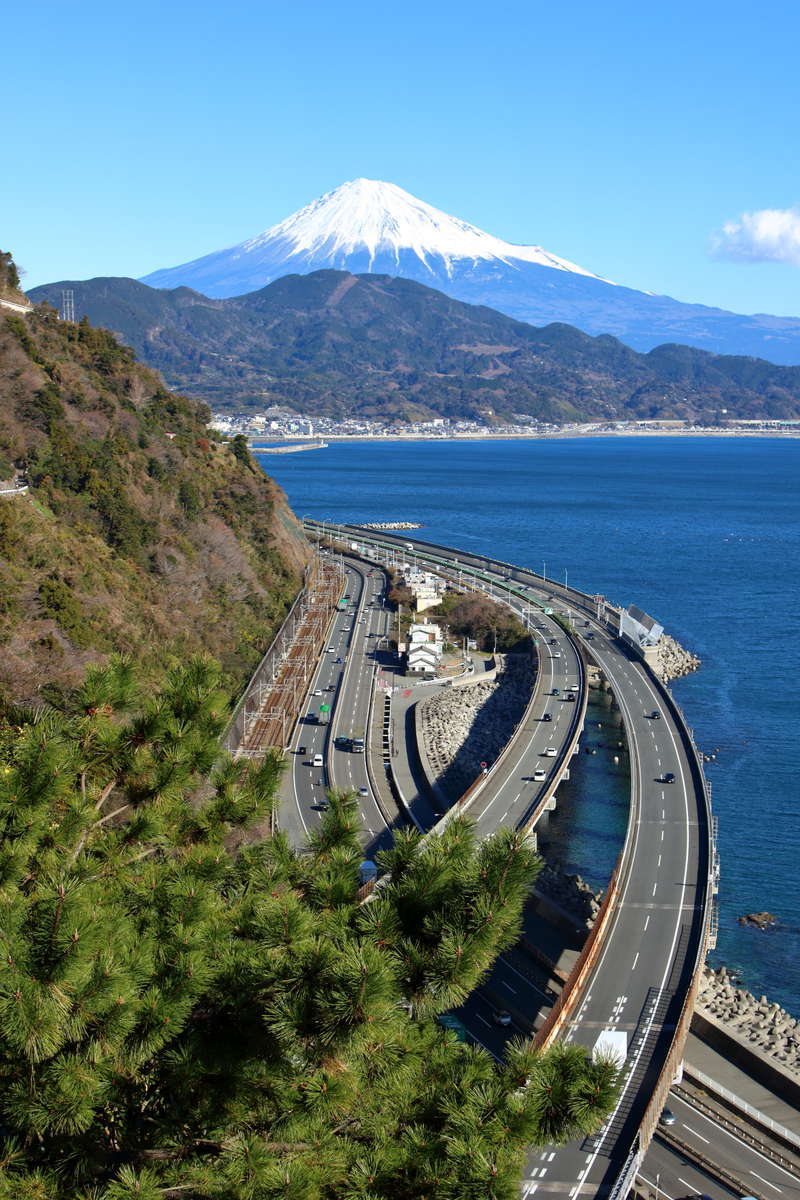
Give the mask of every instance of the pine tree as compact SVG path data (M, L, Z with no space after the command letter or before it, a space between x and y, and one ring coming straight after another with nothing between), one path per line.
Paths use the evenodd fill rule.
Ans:
M402 833L381 861L393 874L371 904L359 903L358 806L354 795L331 792L327 811L304 852L295 852L281 833L254 841L243 834L271 813L282 761L272 754L257 764L230 760L218 747L227 705L217 664L194 658L146 688L129 661L119 658L89 672L82 686L45 710L9 713L0 737L0 1200L156 1200L382 1200L502 1200L515 1194L525 1146L594 1129L611 1106L614 1071L572 1047L540 1055L526 1042L511 1047L507 1065L499 1069L483 1050L463 1045L431 1018L469 994L517 932L523 900L539 865L527 840L510 832L478 844L470 824L455 821L440 840Z

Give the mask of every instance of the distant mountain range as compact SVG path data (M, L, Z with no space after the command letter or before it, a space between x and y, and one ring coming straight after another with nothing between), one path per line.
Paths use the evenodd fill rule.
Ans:
M288 275L258 291L228 299L209 298L188 288L155 289L135 280L114 278L59 282L31 290L31 300L60 305L62 289L73 288L76 314L111 329L149 365L159 368L170 386L206 400L216 410L241 411L279 404L313 416L353 414L389 420L423 419L435 415L491 421L524 413L546 421L672 417L714 419L725 409L730 417L800 417L800 367L780 366L753 358L718 356L685 346L664 345L642 355L607 334L596 338L558 322L539 329L488 308L468 305L407 279L324 270L307 275Z
M426 284L469 303L487 305L516 318L540 326L554 321L570 323L592 334L611 333L638 350L647 350L666 342L682 342L718 353L753 355L784 364L800 364L800 318L759 314L747 316L620 286L535 245L513 245L434 208L391 183L357 178L340 186L259 235L240 244L144 277L143 282L159 288L190 287L212 297L229 297L256 290L287 274L308 273L327 268L394 275Z

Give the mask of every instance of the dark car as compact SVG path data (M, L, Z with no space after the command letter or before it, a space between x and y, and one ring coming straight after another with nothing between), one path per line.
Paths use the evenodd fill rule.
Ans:
M564 698L569 702L575 702L576 697L574 693L568 692Z
M546 712L542 715L542 720L548 722L552 721L552 717L550 713Z
M495 1025L502 1027L507 1027L511 1025L511 1014L506 1010L493 1010L492 1015L492 1019Z
M307 752L307 748L304 744L297 747L297 754L301 755L305 755Z
M654 720L656 719L660 719L661 714L660 714L659 710L653 710L650 715L650 718Z
M674 773L670 772L666 772L663 776L663 782L667 784L671 784L675 782L675 777Z
M676 1124L676 1117L672 1110L665 1106L659 1118L659 1124L663 1126L671 1126Z

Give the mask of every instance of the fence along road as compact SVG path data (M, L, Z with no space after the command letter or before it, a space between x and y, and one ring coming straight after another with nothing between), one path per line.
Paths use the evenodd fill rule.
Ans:
M625 1031L629 1043L618 1105L605 1127L592 1139L542 1151L528 1165L523 1194L624 1195L646 1148L680 1059L708 935L712 889L711 868L713 859L708 795L697 752L679 709L649 670L621 645L598 616L593 596L545 583L539 576L507 564L408 538L373 537L358 527L344 527L338 535L397 549L411 546L420 561L468 567L478 577L541 606L560 598L587 623L580 630L594 635L585 646L609 680L623 717L631 755L632 809L614 900L609 906L601 943L590 970L574 991L558 1036L591 1049L603 1029ZM667 772L675 775L674 783L663 782Z

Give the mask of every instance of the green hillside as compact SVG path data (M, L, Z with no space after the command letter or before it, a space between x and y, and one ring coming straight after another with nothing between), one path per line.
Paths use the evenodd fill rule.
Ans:
M31 300L60 305L62 286L74 288L76 311L113 330L172 385L207 401L216 410L244 411L279 403L309 415L354 415L400 420L433 416L484 419L490 411L505 418L519 412L549 421L664 417L715 420L724 408L729 416L786 418L800 416L800 367L782 367L754 358L720 356L684 346L665 345L641 355L610 336L593 337L559 323L538 329L487 308L464 304L420 284L400 278L320 270L307 276L287 275L259 291L226 300L209 299L189 289L157 290L131 279L99 279L48 285L31 290Z
M0 698L37 699L44 689L76 684L87 665L118 649L157 666L195 651L209 651L223 663L232 690L237 690L269 641L299 587L307 546L279 488L248 457L245 446L220 442L207 428L208 412L201 403L168 392L157 374L135 362L133 352L84 320L78 325L59 322L52 310L40 309L29 316L15 316L0 308L0 480L27 479L28 495L0 496Z

